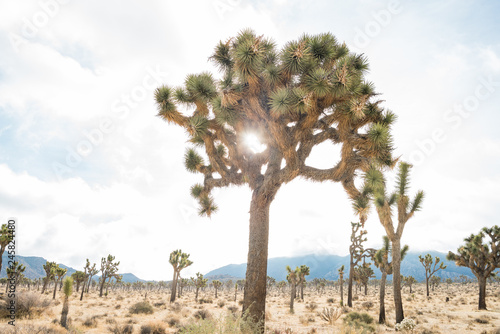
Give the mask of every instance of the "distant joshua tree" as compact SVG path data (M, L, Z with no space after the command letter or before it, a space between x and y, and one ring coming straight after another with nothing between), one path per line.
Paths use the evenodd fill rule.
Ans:
M339 277L340 295L340 306L343 306L343 285L344 279L343 281L344 271L344 265L343 265L338 269Z
M81 284L85 282L87 277L86 278L86 273L81 271L76 271L76 272L71 275L71 276L73 279L74 283L76 283L76 292L79 292L79 288Z
M411 295L412 291L412 288L413 284L417 283L417 280L412 276L406 276L408 277L403 277L402 280L406 286L407 285L409 288L409 292Z
M43 265L43 268L46 274L44 280L42 289L41 294L44 294L45 291L49 282L53 280L54 279L55 271L56 267L57 269L57 264L54 262L52 262L46 261L46 264Z
M103 290L106 283L108 280L108 284L111 280L111 279L117 276L118 267L120 263L119 261L114 263L115 257L109 254L107 258L102 257L101 262L101 271L100 288L100 292L99 297L103 297Z
M67 269L61 268L57 265L56 269L55 267L54 278L54 287L53 298L54 300L56 296L57 286L60 281L62 281L63 277L66 275L67 271Z
M293 313L294 311L294 301L296 294L296 287L299 282L300 278L300 268L298 267L297 266L295 270L292 270L290 266L286 266L286 269L288 273L287 278L287 279L290 284L291 289L290 290L290 312Z
M23 264L19 264L19 262L18 261L14 261L11 266L7 267L6 270L7 278L6 291L6 295L11 284L12 281L15 286L19 286L18 285L23 276L23 272L27 269L26 268Z
M217 300L218 296L217 293L219 288L222 286L222 282L218 280L214 280L213 279L212 284L215 290L215 297Z
M378 250L375 254L374 258L375 266L381 271L382 275L380 283L380 294L379 301L380 305L379 310L379 323L384 324L386 319L385 312L385 291L386 281L387 275L392 275L393 272L392 261L389 261L389 256L392 252L390 245L390 241L387 236L383 236L383 244L382 248ZM409 248L407 244L401 250L401 262L406 255ZM410 286L410 294L411 292L411 284Z
M7 246L13 239L13 235L11 231L9 229L7 224L2 224L0 230L0 272L2 268L2 257L5 250Z
M69 310L69 297L71 296L73 287L73 281L72 277L67 277L64 281L63 286L64 298L63 305L60 322L61 326L67 329L68 327L67 321L67 317Z
M177 284L179 279L181 270L191 265L193 262L189 260L189 254L183 253L180 249L173 251L170 255L169 262L173 267L174 271L173 275L172 288L170 300L171 303L175 301L176 295Z
M84 291L88 293L91 285L92 279L92 277L98 273L99 271L96 267L95 263L91 266L89 259L86 259L86 265L84 268L84 272L86 275L87 282L83 285L81 294L80 299L81 300L83 299L83 295Z
M448 260L455 261L456 265L470 268L478 280L479 286L479 297L478 310L486 310L486 286L487 278L491 276L496 268L500 268L500 227L496 225L490 228L484 228L476 235L472 234L467 238L463 239L466 243L458 249L457 254L450 251L447 256ZM483 242L483 239L487 236L490 240Z
M299 269L300 269L299 279L298 286L300 286L300 296L301 300L304 300L304 288L306 283L306 279L305 276L308 276L310 273L310 269L309 267L305 265L301 265Z
M362 264L355 267L354 272L354 278L359 285L364 287L364 295L367 295L367 289L368 283L370 278L374 277L374 272L370 265L372 263L364 262L364 260Z
M429 281L434 274L435 273L440 270L444 269L447 267L443 262L439 263L440 262L440 258L436 256L434 262L431 255L426 253L425 257L423 257L419 255L419 259L425 270L426 282L426 287L427 297L429 297Z
M192 277L191 279L195 287L195 301L199 301L198 300L199 289L202 288L206 287L208 279L204 278L204 277L200 272L196 273L196 278L194 278Z
M400 162L396 179L396 190L391 194L387 194L385 178L380 170L373 168L365 174L366 185L373 195L375 205L379 219L385 230L388 237L392 244L393 282L394 299L396 318L396 323L400 323L404 319L404 315L401 292L401 275L400 271L401 259L401 240L405 225L409 219L413 217L416 212L420 210L424 197L424 191L418 191L414 199L410 201L408 194L410 179L409 173L411 165L404 162ZM397 223L395 226L392 216L392 207L397 206Z
M432 276L429 281L431 288L433 292L435 288L438 287L441 282L441 277L436 276Z

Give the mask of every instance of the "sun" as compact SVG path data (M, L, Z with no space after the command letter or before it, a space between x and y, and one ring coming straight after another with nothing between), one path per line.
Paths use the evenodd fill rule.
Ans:
M258 136L253 133L248 133L244 135L244 141L245 145L251 149L254 153L259 153L264 151L267 147L266 145L261 143L258 137Z

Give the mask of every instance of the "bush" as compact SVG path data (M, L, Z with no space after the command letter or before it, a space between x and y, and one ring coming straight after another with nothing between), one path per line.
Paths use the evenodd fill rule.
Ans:
M318 313L319 316L324 320L328 322L328 324L333 325L336 320L342 315L342 310L339 308L335 309L333 308L324 308L322 312Z
M352 328L353 326L356 330L360 330L364 333L371 333L376 331L375 326L371 324L375 321L370 315L364 313L350 312L352 313L348 313L344 319L344 323L348 326Z
M314 302L312 302L308 304L307 303L306 307L309 311L313 311L317 308L317 304Z
M7 329L3 329L2 333L7 334L34 334L32 333L41 334L64 334L68 333L65 329L58 325L52 325L44 326L29 324L16 324L16 326L7 326L12 328Z
M124 324L126 325L117 325L110 327L108 327L108 331L114 334L132 334L133 332L133 325L129 324Z
M91 328L93 328L97 327L98 323L97 321L97 317L95 316L91 316L93 317L88 318L83 322L83 326Z
M219 307L219 308L223 308L225 305L225 301L221 300L217 303Z
M334 298L328 298L327 301L327 303L334 303Z
M373 308L374 304L372 301L367 301L362 303L362 307L367 310L371 310L369 309Z
M141 327L140 334L165 334L166 332L165 325L164 327L163 323L156 321L158 322L151 322L145 325L142 325Z
M142 314L140 313L147 314L152 314L153 312L153 307L147 302L139 302L130 307L129 312L133 314Z
M203 298L200 298L198 301L199 304L209 303L213 303L213 300L208 298L207 299Z
M399 323L395 325L396 332L397 331L413 331L413 330L416 326L416 324L414 320L409 318L405 318Z
M201 310L196 311L193 315L194 318L203 320L211 318L211 316L210 312L204 309L199 309Z
M15 297L16 313L16 318L26 318L31 319L35 317L39 316L47 309L51 306L51 301L42 297L40 294L31 292L18 292ZM10 301L7 295L4 295L0 303L0 318L6 318L10 316L10 312L6 308Z
M175 317L171 317L173 318L169 318L166 322L169 326L170 327L175 327L179 325L180 323L180 322L179 318Z

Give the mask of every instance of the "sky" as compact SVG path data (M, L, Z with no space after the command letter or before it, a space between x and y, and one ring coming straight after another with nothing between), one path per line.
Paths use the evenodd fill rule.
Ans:
M203 179L184 170L183 160L187 138L185 131L156 117L154 89L163 84L180 86L188 74L209 71L219 75L208 59L217 44L248 28L273 39L279 47L303 34L332 33L355 53L363 53L371 62L367 79L373 82L384 106L399 115L393 130L397 156L413 164L410 193L425 191L424 207L407 224L402 240L413 251L435 250L445 252L456 249L468 235L498 223L500 176L499 94L500 88L500 4L496 1L322 1L250 0L142 1L0 0L0 221L17 218L17 254L25 256L38 256L82 270L87 258L94 263L111 253L120 262L119 271L150 280L171 280L172 272L168 254L177 248L189 254L194 264L182 272L185 278L232 263L247 262L250 191L245 187L231 187L213 192L220 210L210 219L197 216L197 202L189 195L189 187ZM357 221L342 186L332 183L319 184L297 179L281 188L271 207L269 257L321 254L347 255L351 221ZM317 168L330 168L338 159L339 148L326 144L313 150L310 160ZM384 231L373 209L366 224L369 247L380 247ZM387 175L391 187L395 176Z

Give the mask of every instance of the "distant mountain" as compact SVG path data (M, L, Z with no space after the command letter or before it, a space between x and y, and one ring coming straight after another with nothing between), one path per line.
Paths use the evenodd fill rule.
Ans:
M308 281L316 278L324 278L330 280L334 280L338 279L338 268L343 265L345 266L346 277L349 271L349 256L325 255L316 255L313 254L304 256L272 258L268 260L268 275L279 281L286 280L286 266L288 265L293 268L304 264L310 267L310 275L306 277ZM433 251L425 252L409 252L401 265L401 274L405 276L411 275L419 281L425 280L425 272L423 267L418 258L419 255L431 254L433 257L438 256L448 267L444 270L438 271L435 275L443 279L456 277L463 275L472 278L474 277L469 268L461 267L457 267L453 261L447 261L445 253ZM246 269L246 263L241 264L230 264L209 272L204 276L223 275L229 275L240 279L245 277ZM381 273L377 268L373 267L377 279L381 278ZM388 279L393 279L390 275Z
M242 279L241 277L237 277L229 275L223 274L225 275L207 275L209 276L204 275L204 278L208 279L208 283L212 282L214 280L218 280L224 283L231 280L232 281L235 283L237 282L235 281Z
M41 277L45 277L45 272L43 266L47 261L45 258L32 256L22 256L16 255L16 261L26 266L24 274L27 278L36 279ZM122 281L132 283L137 281L146 282L141 279L130 273L126 273L120 275L124 275ZM0 274L0 278L6 277L6 269L9 261L8 257L5 253L2 257L2 268ZM68 270L66 276L72 275L76 270L63 264L59 264L60 267ZM96 275L97 280L101 275Z

